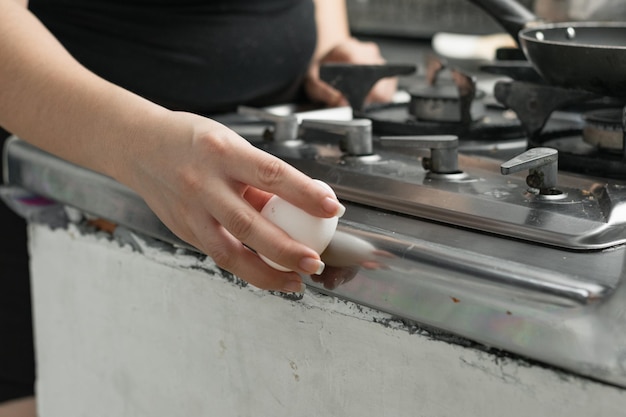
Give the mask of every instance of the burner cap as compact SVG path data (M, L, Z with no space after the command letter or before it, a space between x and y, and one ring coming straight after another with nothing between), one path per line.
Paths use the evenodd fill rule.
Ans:
M485 94L482 90L477 90L469 106L469 121L465 114L464 105L462 98L456 85L434 85L430 86L416 86L408 90L411 98L409 106L409 112L419 120L442 122L471 122L479 120L485 116L485 105L483 101Z
M412 98L413 97L423 99L430 99L453 100L460 100L460 95L458 89L455 85L451 84L449 85L440 85L412 86L408 91Z
M599 149L611 151L622 151L623 147L624 136L622 120L622 108L609 108L590 111L583 115L585 123L582 134L584 142L598 147Z

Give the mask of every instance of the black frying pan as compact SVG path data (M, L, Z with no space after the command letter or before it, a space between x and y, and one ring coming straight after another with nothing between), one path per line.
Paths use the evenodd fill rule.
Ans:
M470 0L497 20L502 27L517 40L528 60L548 83L561 87L581 89L604 95L619 96L626 96L626 23L608 22L577 22L544 24L531 12L514 0Z

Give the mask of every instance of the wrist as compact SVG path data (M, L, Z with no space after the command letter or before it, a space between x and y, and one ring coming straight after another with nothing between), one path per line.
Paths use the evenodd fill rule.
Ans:
M184 127L175 122L174 112L150 102L146 102L131 109L128 113L121 118L122 122L118 129L113 129L108 138L107 149L102 153L108 156L106 160L98 160L100 166L97 170L134 189L141 180L142 173L155 168L148 165L154 163L159 158L167 158L166 145L180 136L180 132L184 131Z

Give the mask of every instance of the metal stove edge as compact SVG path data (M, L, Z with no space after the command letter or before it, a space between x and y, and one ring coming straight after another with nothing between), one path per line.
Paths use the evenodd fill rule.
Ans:
M622 245L599 251L579 252L541 246L458 228L451 235L448 226L347 202L348 209L339 226L337 244L324 254L328 267L321 277L304 277L307 285L329 294L390 313L400 318L443 330L477 342L601 381L626 388L626 321L624 271L626 250ZM25 189L170 243L189 248L166 228L135 193L111 179L60 160L14 137L7 142L4 153L7 183Z

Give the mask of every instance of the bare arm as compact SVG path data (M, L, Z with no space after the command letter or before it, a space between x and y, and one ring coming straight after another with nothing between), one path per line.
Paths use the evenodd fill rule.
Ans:
M116 178L127 162L117 159L113 161L103 156L103 151L120 145L119 141L125 141L128 146L128 132L148 123L153 119L168 115L165 110L101 79L79 65L33 15L14 1L0 0L0 76L3 87L0 91L0 124L40 147L71 161L91 168Z
M167 226L181 238L214 258L218 265L261 288L292 291L302 284L298 274L277 272L269 267L241 243L257 250L276 262L303 273L312 273L320 267L321 261L314 251L294 241L260 216L258 211L272 194L277 194L315 215L326 217L339 213L341 207L331 194L306 176L280 160L255 148L229 129L209 119L188 113L170 111L106 81L81 66L24 6L15 0L0 0L0 125L35 145L67 160L113 177L138 192Z
M314 0L316 11L316 18L318 34L318 42L313 60L305 81L305 87L309 98L332 106L348 104L341 93L319 79L319 65L328 62L341 62L357 64L381 64L386 63L380 52L378 45L372 42L363 42L351 36L349 28L347 9L345 0ZM388 78L377 82L370 92L366 100L368 102L387 102L392 99L397 87L397 80L393 78Z
M314 0L316 12L315 13L318 37L314 60L320 60L330 52L335 47L347 41L351 37L348 22L347 8L345 0Z

